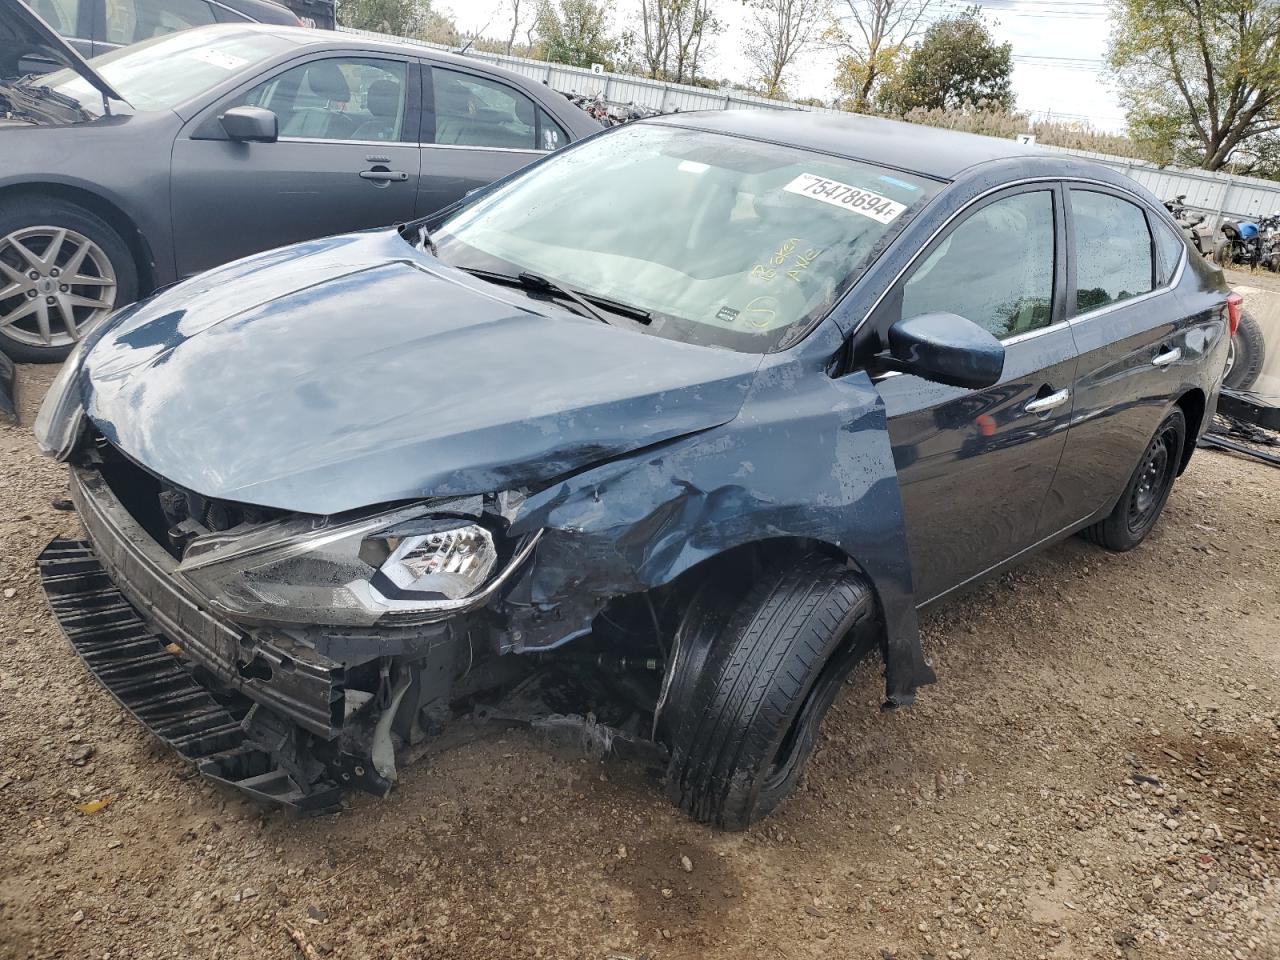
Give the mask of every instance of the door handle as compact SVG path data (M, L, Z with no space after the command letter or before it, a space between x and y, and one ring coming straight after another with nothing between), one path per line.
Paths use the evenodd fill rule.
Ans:
M1061 405L1069 400L1070 392L1067 388L1045 396L1033 399L1025 404L1024 409L1027 413L1037 414L1044 413Z
M408 174L400 171L376 170L361 171L359 176L364 179L373 181L384 182L403 182L408 180Z
M1181 358L1182 352L1181 347L1175 347L1159 354L1151 360L1153 365L1159 367L1165 367L1175 362Z

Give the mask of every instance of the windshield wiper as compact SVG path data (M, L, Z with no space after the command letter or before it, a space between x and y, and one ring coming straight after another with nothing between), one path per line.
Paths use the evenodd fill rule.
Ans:
M6 84L0 84L0 86L12 92L8 98L14 100L13 94L30 105L45 104L53 104L74 112L82 120L93 119L93 115L75 98L54 90L47 85L36 83L37 75L28 75Z
M490 282L505 284L570 300L586 311L591 316L607 324L611 323L604 310L628 317L645 325L651 321L651 315L648 311L590 293L584 293L559 284L543 276L527 271L514 275L477 268L459 267L464 271Z

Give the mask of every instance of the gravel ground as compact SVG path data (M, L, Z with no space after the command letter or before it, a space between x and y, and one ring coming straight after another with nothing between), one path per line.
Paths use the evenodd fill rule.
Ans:
M254 808L204 782L140 730L87 674L45 610L33 563L45 541L76 523L50 506L66 489L61 469L38 457L26 427L0 429L0 958L304 958L288 931L293 928L316 955L344 958L1010 958L1280 958L1280 488L1274 468L1200 450L1149 542L1124 557L1071 540L924 619L925 645L941 676L912 709L880 713L878 666L864 663L833 708L801 791L764 824L738 835L697 827L668 805L652 778L627 764L586 760L521 733L506 733L451 749L413 767L387 800L356 796L340 816L302 821ZM53 370L21 369L26 423Z

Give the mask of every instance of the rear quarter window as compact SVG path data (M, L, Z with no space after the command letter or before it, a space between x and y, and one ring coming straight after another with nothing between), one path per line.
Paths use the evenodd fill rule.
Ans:
M1157 256L1157 286L1165 286L1172 282L1187 248L1183 235L1168 224L1153 217Z

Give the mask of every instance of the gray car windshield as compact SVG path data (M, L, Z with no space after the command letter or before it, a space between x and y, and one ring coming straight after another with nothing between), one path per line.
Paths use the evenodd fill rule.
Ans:
M115 50L92 59L90 65L139 112L171 109L275 54L295 46L288 38L269 33L224 33L216 28L183 31ZM79 101L83 108L96 116L102 113L102 95L85 80L68 68L51 73L36 82Z
M452 265L514 276L526 271L583 294L626 305L650 316L642 326L621 312L616 322L669 338L763 353L789 344L827 313L889 241L941 185L920 176L806 150L655 123L625 126L556 155L441 222L434 235L440 257Z

